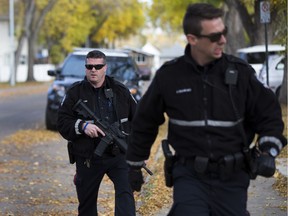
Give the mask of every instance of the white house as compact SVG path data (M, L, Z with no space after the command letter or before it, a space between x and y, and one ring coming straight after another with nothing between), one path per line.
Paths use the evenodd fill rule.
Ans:
M0 33L1 37L0 44L0 82L9 82L10 78L11 71L10 67L11 63L11 49L12 51L11 43L9 35L9 15L0 15ZM27 81L28 74L27 55L28 51L27 40L24 44L21 55L19 65L18 64L15 80L17 82L23 82ZM34 67L34 77L36 81L49 81L53 78L47 75L47 70L56 68L55 66L50 64L35 64ZM16 49L17 43L15 40L14 45L14 52Z
M7 16L0 16L0 32L1 36L0 45L0 80L1 82L5 81L7 82L10 78L10 50L9 27L9 17Z

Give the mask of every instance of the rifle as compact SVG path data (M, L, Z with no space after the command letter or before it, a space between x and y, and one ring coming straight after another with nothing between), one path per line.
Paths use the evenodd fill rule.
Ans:
M93 120L95 125L101 129L105 134L105 136L101 137L101 139L94 152L97 156L102 156L107 147L113 144L116 144L122 152L126 153L127 149L127 144L125 140L125 135L120 131L119 127L119 123L117 122L110 124L107 122L99 119L87 106L80 98L74 106L73 105L73 110L74 110L86 118L94 119ZM142 167L144 168L149 175L153 175L153 173L147 168L145 162Z

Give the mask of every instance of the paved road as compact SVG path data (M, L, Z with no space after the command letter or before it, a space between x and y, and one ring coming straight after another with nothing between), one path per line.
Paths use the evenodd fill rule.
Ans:
M26 87L14 89L0 90L0 96L1 100L0 107L0 137L4 137L21 129L25 129L44 128L44 120L46 101L46 92L48 88L48 84L44 84L39 86Z
M42 94L33 95L29 95L25 97L15 98L10 99L0 105L0 119L1 125L0 136L6 135L14 132L20 129L36 128L43 127L44 121L45 105L46 101L45 96L42 92Z

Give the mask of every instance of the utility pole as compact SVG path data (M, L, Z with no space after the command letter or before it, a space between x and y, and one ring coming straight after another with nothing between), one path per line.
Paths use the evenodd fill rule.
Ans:
M14 50L15 52L14 45L14 0L9 0L9 20L10 44L10 85L13 86L15 85L15 57Z

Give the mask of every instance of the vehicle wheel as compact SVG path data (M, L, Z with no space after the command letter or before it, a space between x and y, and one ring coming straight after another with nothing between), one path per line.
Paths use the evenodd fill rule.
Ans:
M56 131L57 129L56 125L51 122L51 118L49 116L49 112L46 108L45 117L45 122L46 128L47 130L51 130Z

